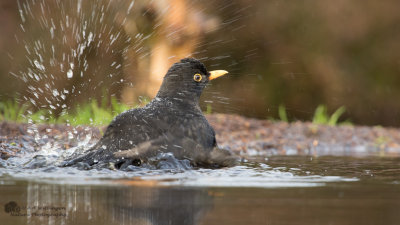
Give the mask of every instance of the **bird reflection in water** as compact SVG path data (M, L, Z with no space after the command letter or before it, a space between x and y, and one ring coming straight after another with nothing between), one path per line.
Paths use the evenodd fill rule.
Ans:
M149 224L155 225L170 224L198 224L205 215L213 206L213 197L209 195L206 190L199 190L180 187L159 187L155 182L135 180L127 180L123 181L117 181L118 185L104 186L66 185L30 183L20 196L27 196L26 200L26 206L44 207L47 206L66 208L64 212L66 216L55 217L35 216L26 217L27 223L32 224L113 224L126 225ZM8 219L15 219L12 216ZM27 213L33 213L33 209L31 211ZM22 201L21 205L25 205Z

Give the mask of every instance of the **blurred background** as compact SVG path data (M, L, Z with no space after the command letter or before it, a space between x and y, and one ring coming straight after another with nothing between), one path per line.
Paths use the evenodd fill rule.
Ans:
M310 120L319 104L326 105L330 114L343 105L347 109L341 119L347 119L356 124L369 125L400 126L400 12L400 2L396 0L377 1L373 0L334 1L322 0L291 1L287 0L215 0L211 1L189 0L160 0L154 1L128 0L0 0L0 101L30 102L32 110L47 109L56 115L73 108L77 103L114 96L123 103L132 105L154 96L169 65L188 55L200 59L210 69L222 69L230 71L230 75L216 80L204 92L201 101L202 108L213 112L230 113L265 119L278 117L278 106L285 105L289 120Z

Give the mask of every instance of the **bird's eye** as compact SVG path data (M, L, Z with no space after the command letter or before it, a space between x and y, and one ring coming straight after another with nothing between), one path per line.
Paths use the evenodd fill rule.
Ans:
M194 75L194 78L193 76L194 81L199 82L203 79L202 78L201 74L198 74L198 73Z

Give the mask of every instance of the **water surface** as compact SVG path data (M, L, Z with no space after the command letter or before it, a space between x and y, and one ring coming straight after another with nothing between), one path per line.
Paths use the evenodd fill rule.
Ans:
M0 204L3 208L0 212L0 220L7 224L400 224L400 159L372 157L356 158L346 157L274 156L267 158L253 158L236 167L215 170L205 169L182 170L177 168L158 170L139 169L135 171L125 171L97 170L83 171L72 168L49 167L33 169L19 169L7 167L1 169L0 192ZM15 210L5 211L6 206Z

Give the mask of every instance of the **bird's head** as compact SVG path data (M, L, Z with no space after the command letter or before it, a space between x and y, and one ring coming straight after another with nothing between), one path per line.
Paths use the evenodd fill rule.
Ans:
M185 58L179 62L172 65L165 76L163 82L157 95L157 97L166 98L185 99L194 100L197 102L204 88L209 81L224 75L229 72L222 70L207 71L206 67L199 60L192 58Z

